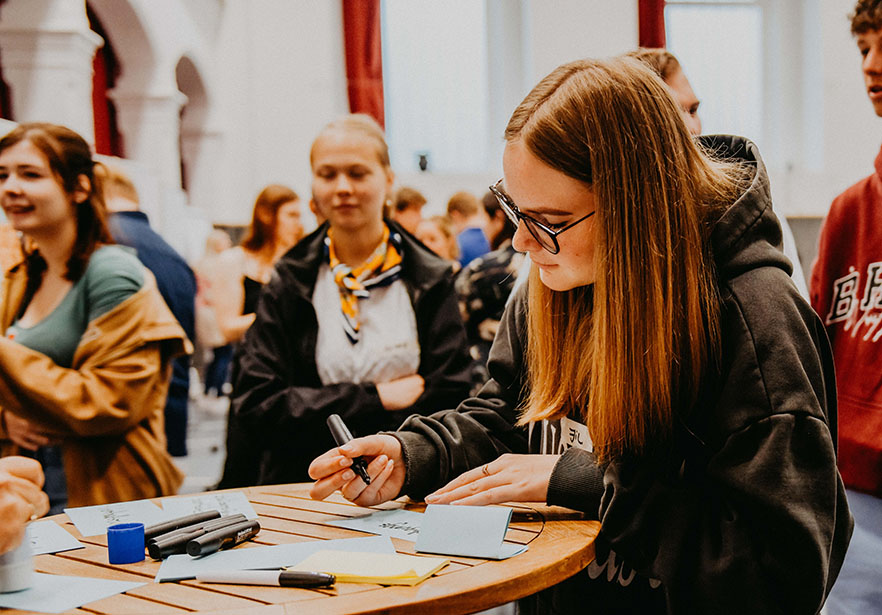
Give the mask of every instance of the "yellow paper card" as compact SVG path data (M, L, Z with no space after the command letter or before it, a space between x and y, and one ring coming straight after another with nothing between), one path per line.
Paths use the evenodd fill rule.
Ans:
M424 580L448 564L449 560L444 558L416 556L412 555L322 550L311 555L296 565L287 568L287 570L323 572L336 575L336 582L371 583L386 585L414 585Z

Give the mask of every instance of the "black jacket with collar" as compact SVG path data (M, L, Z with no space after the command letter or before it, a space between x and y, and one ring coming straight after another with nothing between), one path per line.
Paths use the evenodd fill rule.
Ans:
M821 321L797 291L790 278L791 265L781 251L781 231L771 207L767 174L754 144L736 137L703 138L703 143L723 158L737 158L754 171L750 186L716 223L711 238L721 300L722 358L719 373L708 374L697 405L679 410L674 440L651 455L600 465L588 451L570 447L554 466L546 501L585 512L603 524L596 545L597 559L582 572L520 605L523 613L595 612L600 613L817 613L839 572L853 527L836 461L836 392L831 352ZM409 419L395 435L401 440L407 475L403 492L418 499L467 470L482 465L507 452L538 452L536 439L514 425L525 384L526 296L523 287L508 306L489 355L490 380L476 397L463 402L457 410Z
M310 480L306 470L313 459L336 445L325 422L330 413L340 414L356 437L397 428L410 413L428 414L457 404L468 395L470 358L449 265L391 221L386 221L392 231L401 234L403 255L401 281L405 284L415 313L420 351L419 375L425 380L425 390L412 407L401 411L385 411L374 383L322 385L316 366L317 317L311 300L320 267L325 257L326 223L300 242L278 261L271 280L263 289L258 304L255 322L246 334L236 364L231 419L236 421L239 429L261 443L257 485Z

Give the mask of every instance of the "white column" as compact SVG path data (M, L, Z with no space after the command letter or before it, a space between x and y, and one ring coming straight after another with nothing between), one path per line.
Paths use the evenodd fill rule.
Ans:
M11 91L12 108L17 122L44 121L66 125L79 133L90 142L93 142L94 126L92 103L93 54L103 43L100 37L89 29L83 2L74 0L10 0L3 7L3 19L0 23L0 54L2 54L4 78Z
M180 189L181 183L180 160L180 112L187 99L183 94L176 90L172 92L156 95L115 91L108 92L115 105L126 157L139 162L154 170L158 177L161 185L169 189Z
M218 130L207 129L200 132L185 132L182 136L181 148L188 174L188 183L187 190L189 197L190 205L199 208L208 217L214 216L218 207L217 180L217 171L220 165L223 142L223 133Z

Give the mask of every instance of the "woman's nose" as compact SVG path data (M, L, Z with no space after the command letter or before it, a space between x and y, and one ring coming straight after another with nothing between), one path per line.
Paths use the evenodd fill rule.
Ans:
M352 185L350 179L343 173L341 173L336 176L334 188L336 193L352 193Z
M21 192L21 184L15 174L16 173L9 173L7 177L0 179L0 191L17 194Z
M525 253L541 249L541 247L526 227L525 223L519 221L514 235L512 238L512 245L516 251Z

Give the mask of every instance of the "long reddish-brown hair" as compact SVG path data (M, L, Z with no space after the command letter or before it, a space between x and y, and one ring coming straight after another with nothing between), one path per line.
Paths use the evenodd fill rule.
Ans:
M248 229L246 236L242 242L242 247L251 252L258 252L268 245L274 245L276 240L276 229L278 221L278 211L285 204L299 200L298 195L289 187L277 184L271 184L262 189L255 201L251 223Z
M677 408L688 407L696 400L702 376L719 355L719 298L708 240L711 226L737 194L743 174L740 166L714 161L694 143L666 86L651 70L629 57L604 61L583 60L562 65L541 81L515 110L505 132L507 142L519 140L542 162L590 186L596 199L595 234L595 284L559 293L543 286L534 267L529 282L527 364L530 388L520 420L524 423L578 412L584 417L599 459L617 458L626 452L639 454L671 435Z
M106 222L106 210L100 179L95 172L96 163L93 159L89 145L80 135L67 127L46 123L26 123L18 126L0 140L0 152L23 141L28 141L44 155L55 178L68 196L85 187L80 178L85 177L88 181L88 194L82 202L72 204L76 219L76 237L72 252L67 262L66 279L77 281L84 273L92 253L101 245L114 243ZM38 271L43 259L35 255L36 263L29 257L28 266Z

